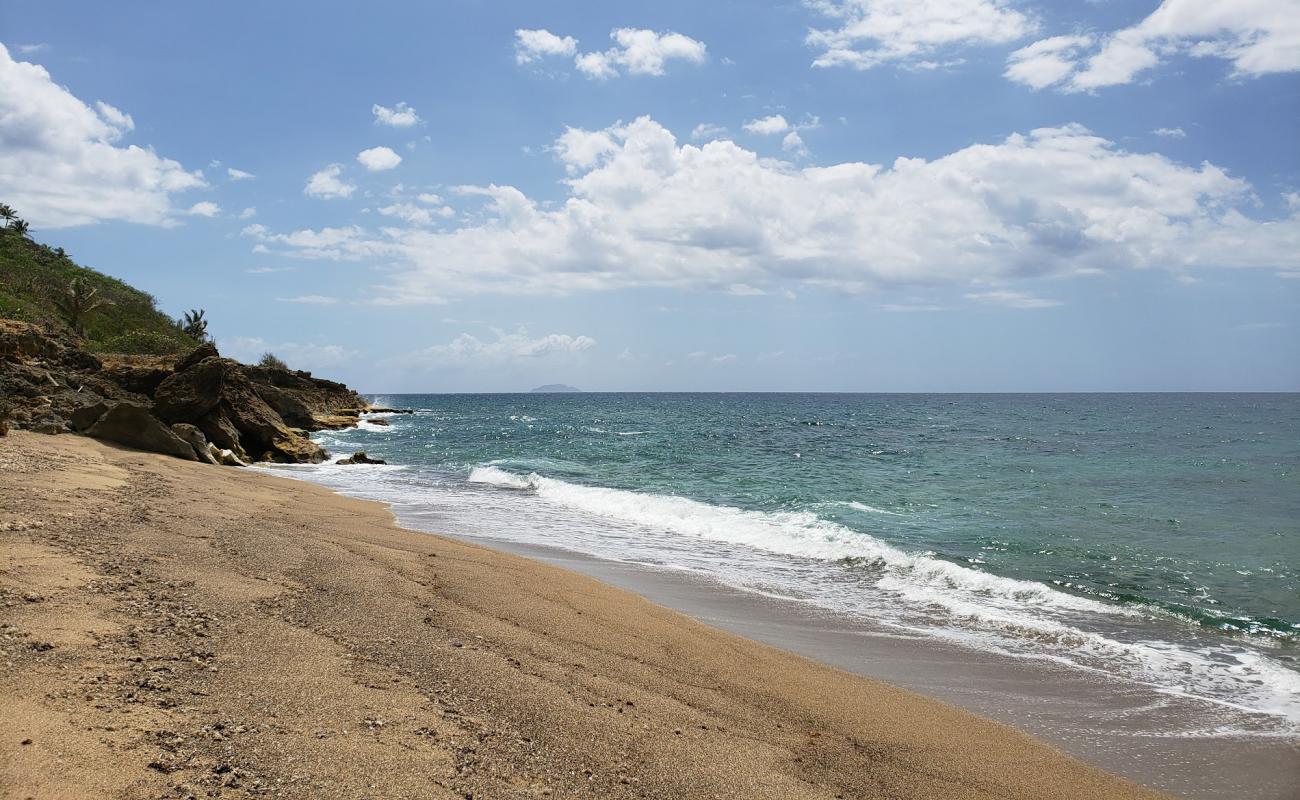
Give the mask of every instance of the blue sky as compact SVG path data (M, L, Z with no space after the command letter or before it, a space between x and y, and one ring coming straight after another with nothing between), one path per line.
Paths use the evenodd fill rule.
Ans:
M35 237L155 294L169 314L202 305L223 352L249 360L270 349L295 364L372 391L513 391L556 381L601 390L1025 391L1300 390L1300 4L1294 0L1209 4L1186 1L1066 3L977 0L811 0L805 3L623 3L447 2L435 4L229 3L216 10L176 3L18 5L0 2L0 197L31 221Z

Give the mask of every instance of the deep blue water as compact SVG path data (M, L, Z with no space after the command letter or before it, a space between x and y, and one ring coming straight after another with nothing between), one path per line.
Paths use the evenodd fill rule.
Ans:
M331 466L296 470L335 487L392 502L400 515L426 527L558 546L594 555L698 572L732 585L870 618L907 633L939 636L965 645L1095 669L1295 725L1300 714L1300 395L1139 395L572 394L379 396L379 403L420 411L321 438L337 454L362 448L399 466L366 472Z

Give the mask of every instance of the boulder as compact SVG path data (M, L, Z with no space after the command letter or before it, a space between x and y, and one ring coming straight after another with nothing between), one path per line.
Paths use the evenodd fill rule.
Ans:
M221 463L209 453L209 445L203 433L196 426L186 423L176 423L171 426L172 432L192 447L197 460L216 465Z
M383 465L387 463L385 460L371 458L363 451L357 451L352 456L338 460L334 463L341 465L372 464Z
M144 406L128 402L119 402L113 406L91 426L87 432L92 437L112 441L139 449L170 455L187 460L197 460L193 447L179 437Z
M230 449L221 449L210 443L208 445L209 454L217 463L227 466L246 467L247 463L239 458Z
M111 405L103 400L76 408L69 417L70 426L75 431L82 432L86 431L108 411Z
M239 433L221 410L217 409L199 420L198 426L205 435L210 443L221 449L232 453L244 463L250 460L240 442Z
M199 364L208 358L214 358L219 357L219 353L215 345L209 341L201 344L178 362L174 368L174 372L182 372L190 368Z
M159 418L170 423L181 422L195 422L217 407L223 399L227 380L238 375L239 363L232 360L217 358L209 358L183 371L174 373L161 382L154 393L154 410Z
M138 395L152 396L163 381L172 374L171 370L162 366L123 364L118 363L103 369L100 375L128 392Z

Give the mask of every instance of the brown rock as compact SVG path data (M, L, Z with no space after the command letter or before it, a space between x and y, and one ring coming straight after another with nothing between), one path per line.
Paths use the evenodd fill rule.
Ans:
M197 460L219 466L220 461L212 456L209 450L209 445L204 435L196 426L186 423L175 423L171 427L172 432L192 447Z
M144 406L127 402L119 402L111 408L91 426L87 432L92 437L116 442L140 449L170 455L187 460L197 460L194 449L148 411Z

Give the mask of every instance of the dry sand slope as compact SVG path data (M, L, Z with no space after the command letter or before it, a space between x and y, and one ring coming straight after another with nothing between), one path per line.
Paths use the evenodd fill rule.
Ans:
M120 449L84 438L16 433L0 440L0 792L14 798L188 797L455 798L565 797L746 798L1122 798L1159 796L1075 761L1014 731L927 699L714 630L594 580L485 548L396 528L383 506L339 497L312 485Z

